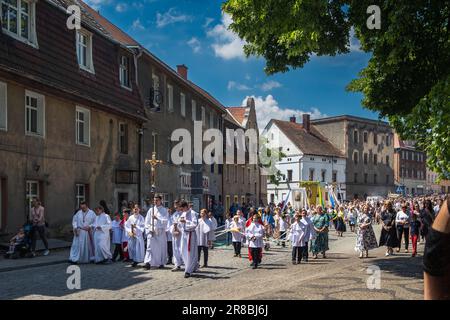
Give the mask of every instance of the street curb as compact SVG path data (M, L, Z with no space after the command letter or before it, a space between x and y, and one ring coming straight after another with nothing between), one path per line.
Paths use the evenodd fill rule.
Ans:
M14 267L0 268L0 273L2 273L14 271L27 269L41 267L55 265L59 264L68 263L68 260L66 259L64 260L60 260L56 261L39 263L35 264L19 266Z

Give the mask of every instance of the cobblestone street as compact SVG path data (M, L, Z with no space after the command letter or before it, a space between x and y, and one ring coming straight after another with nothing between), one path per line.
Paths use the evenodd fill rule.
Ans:
M392 257L385 258L383 248L371 251L369 259L358 259L354 251L355 234L346 233L343 238L337 238L330 232L330 250L326 259L310 260L308 264L294 265L290 264L290 250L276 246L264 254L263 263L259 270L251 270L245 254L242 259L233 258L231 247L221 247L210 251L210 267L203 269L191 279L183 279L183 272L170 272L169 267L163 270L155 269L147 271L141 268L135 269L123 263L118 263L106 266L88 265L81 266L81 290L68 290L66 283L69 276L66 272L68 265L64 263L12 271L0 272L0 299L193 299L250 299L254 298L273 299L423 299L423 278L421 268L421 258L411 258L409 254L400 253ZM367 267L378 266L381 270L381 288L372 290L367 288ZM252 288L244 287L251 275ZM424 245L419 245L421 252Z

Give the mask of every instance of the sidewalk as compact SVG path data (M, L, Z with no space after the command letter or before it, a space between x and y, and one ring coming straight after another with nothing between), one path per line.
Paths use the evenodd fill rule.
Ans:
M71 243L56 239L48 239L49 246L50 250L50 254L47 256L43 256L42 254L45 248L41 240L38 240L36 246L37 256L33 258L7 259L5 259L3 255L0 258L0 273L14 270L18 270L39 267L57 264L64 263L68 261L69 254L69 250ZM5 243L0 245L4 247Z

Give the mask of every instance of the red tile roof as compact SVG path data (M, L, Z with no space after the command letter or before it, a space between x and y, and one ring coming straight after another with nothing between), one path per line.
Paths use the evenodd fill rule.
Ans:
M246 111L246 107L242 107L242 106L240 107L228 107L227 110L240 125L242 125L245 118Z
M344 158L344 155L322 135L319 132L312 124L310 128L310 132L307 132L303 125L298 123L287 121L275 120L271 120L298 148L305 154L311 155L339 157Z

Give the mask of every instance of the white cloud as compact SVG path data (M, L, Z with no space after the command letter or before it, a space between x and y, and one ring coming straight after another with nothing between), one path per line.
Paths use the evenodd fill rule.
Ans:
M205 28L206 28L215 20L212 18L207 17L205 20L205 22L202 27Z
M132 30L145 30L145 28L142 24L139 18L135 20L134 19L132 26Z
M360 41L356 38L354 28L352 27L350 31L350 43L349 48L351 52L362 52L361 47Z
M195 37L192 37L187 43L192 49L194 53L199 53L201 49L201 44L199 40Z
M287 120L291 117L295 115L297 118L297 122L301 122L301 118L303 114L310 114L312 119L327 117L327 115L322 113L318 108L312 108L308 111L290 108L280 107L278 102L274 98L272 95L267 95L265 98L261 96L248 96L243 100L242 105L246 105L247 99L251 97L255 99L255 106L259 130L262 131L271 119Z
M276 81L270 80L264 83L260 86L261 90L266 92L267 91L273 90L273 89L282 87L282 84Z
M186 15L177 13L175 9L176 8L170 8L168 11L162 14L158 12L157 14L157 18L156 23L158 28L161 28L167 25L179 22L185 22L192 21L193 17Z
M118 3L115 8L116 11L120 13L121 13L126 11L128 6L127 5L126 3Z
M231 17L227 14L223 13L222 15L221 24L216 25L213 29L207 31L207 36L213 39L214 42L211 46L214 51L216 56L226 60L234 59L235 58L244 59L245 55L243 49L245 42L241 39L234 33L230 30L228 28L232 22Z
M229 91L235 89L240 91L244 91L252 89L246 85L238 83L234 81L229 81L227 87Z

